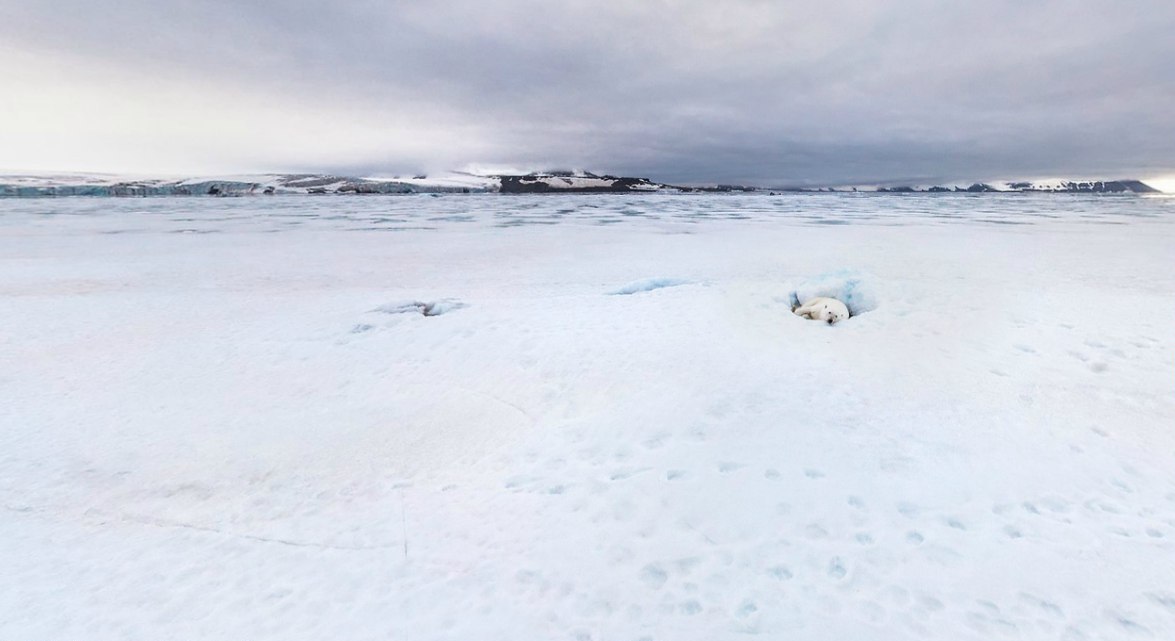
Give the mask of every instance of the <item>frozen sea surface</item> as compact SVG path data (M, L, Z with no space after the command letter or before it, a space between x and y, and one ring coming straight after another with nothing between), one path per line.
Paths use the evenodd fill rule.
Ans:
M1175 639L1175 198L1059 196L456 196L0 201L0 639L712 640L749 638L814 640ZM789 314L791 291L849 297L860 314L831 328Z
M753 224L925 226L929 224L996 225L1028 225L1059 221L1117 225L1167 216L1175 207L1170 197L1093 196L1041 194L963 194L905 195L844 193L838 194L730 195L714 196L682 195L537 195L439 195L352 197L151 198L118 200L99 198L15 199L0 201L3 226L35 224L66 216L84 217L85 222L74 222L72 228L103 233L217 233L241 231L277 232L298 229L365 231L399 231L438 230L453 226L484 227L572 224L590 225L639 224L674 227L743 219Z

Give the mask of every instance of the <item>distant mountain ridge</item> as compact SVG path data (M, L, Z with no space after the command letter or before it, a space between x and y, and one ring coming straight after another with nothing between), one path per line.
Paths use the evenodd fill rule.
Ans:
M536 173L521 175L498 175L500 182L499 191L503 193L545 193L574 191L579 192L644 192L659 191L667 187L644 178L622 177L603 175L597 175L590 172L560 172Z
M1132 193L1141 194L1162 193L1161 191L1137 179L1091 181L1057 180L990 182L976 182L968 184L926 185L855 186L782 188L777 191L798 192L842 192L869 191L883 193L954 193L958 192L977 193L1005 193L1014 192L1111 194Z
M465 193L497 191L499 182L492 177L456 172L452 172L431 179L425 175L406 177L354 177L325 174L264 174L185 178L181 179L167 178L90 175L42 176L0 176L0 197L106 196L121 197L166 196L237 196L291 194L313 195L320 194L400 194L423 193Z
M217 196L363 194L464 193L628 193L751 192L874 192L879 193L1014 192L1117 194L1124 193L1147 194L1161 192L1139 180L1080 181L1060 180L981 182L939 185L895 185L761 188L738 185L718 185L701 187L669 185L644 178L594 174L586 171L548 171L523 174L481 174L466 172L447 172L435 175L353 177L329 174L259 174L184 178L134 177L87 174L55 175L0 175L0 197L55 197L70 196L123 197L168 196Z

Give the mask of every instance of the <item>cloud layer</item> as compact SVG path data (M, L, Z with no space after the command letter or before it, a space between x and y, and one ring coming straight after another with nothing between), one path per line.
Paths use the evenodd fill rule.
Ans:
M681 182L742 182L768 185L1062 175L1112 177L1167 173L1175 169L1175 4L1165 0L1138 0L1128 8L1088 0L950 3L929 0L788 2L758 0L565 3L517 1L390 2L351 0L330 3L191 0L94 2L0 0L0 167L160 172L288 170L375 172L434 170L473 163L535 167L583 167Z

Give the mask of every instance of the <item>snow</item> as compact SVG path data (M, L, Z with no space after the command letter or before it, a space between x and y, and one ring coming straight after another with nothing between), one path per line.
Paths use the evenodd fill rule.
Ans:
M157 182L174 181L176 178L149 177L136 174L107 174L85 173L53 174L27 173L5 173L0 175L0 184L7 184L34 187L48 187L62 185L84 185L107 186L122 183Z
M658 289L672 287L689 284L689 281L683 279L669 278L648 278L634 281L608 293L615 295L628 295L651 291Z
M238 183L255 183L261 185L276 185L284 176L277 174L224 174L226 175L203 176L185 179L177 182L180 185L192 185L213 182Z
M612 189L619 180L613 177L608 177L573 175L569 176L561 175L529 175L524 177L524 183L542 183L554 190L569 189ZM630 183L625 189L632 191L654 192L662 190L662 186L654 183L638 183Z
M543 183L555 189L611 188L616 181L612 179L593 177L569 176L535 176L529 180L533 182Z
M974 179L962 181L944 181L929 183L915 181L911 182L879 185L875 184L861 184L839 185L832 188L838 191L876 192L884 188L908 187L916 192L928 192L932 189L966 192L969 187L978 184L986 185L989 192L1068 192L1078 187L1090 188L1099 183L1115 180L1116 179L1081 179L1049 178L1021 179ZM1163 191L1161 187L1152 179L1143 181L1147 185Z
M941 640L1175 638L1175 394L1172 390L1175 199L989 196L485 196L372 199L69 199L0 201L0 639L667 639ZM792 316L786 298L794 290L850 292L867 312L831 327ZM671 277L696 284L608 297L618 284ZM431 317L419 305L463 303Z
M492 176L475 174L466 172L450 171L451 172L431 173L423 177L403 176L392 177L379 175L366 177L367 180L382 182L398 182L421 187L434 187L467 188L472 190L491 191L497 190L500 185L500 179Z
M433 301L403 301L384 304L377 307L372 311L386 314L419 313L425 316L437 316L467 306L460 301L452 299L444 299Z
M460 172L443 172L435 175L355 178L327 175L299 174L237 174L191 177L186 178L127 176L108 174L28 175L19 174L0 175L0 196L13 195L32 196L32 193L20 193L26 190L41 190L43 195L104 195L99 188L130 184L145 186L149 195L170 195L180 188L196 188L196 194L203 195L209 187L217 186L239 195L259 195L264 193L287 194L308 194L311 190L333 192L352 183L365 184L370 187L380 187L376 183L386 183L383 187L407 188L422 192L439 191L496 191L500 185L500 178Z

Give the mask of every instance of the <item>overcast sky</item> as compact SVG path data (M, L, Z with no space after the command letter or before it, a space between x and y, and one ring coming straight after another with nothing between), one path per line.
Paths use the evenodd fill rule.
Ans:
M1144 177L1175 174L1175 0L959 0L681 1L579 2L495 0L415 1L362 0L266 2L255 0L0 0L0 169L173 173L268 171L410 172L470 167L583 168L677 182L737 182L768 185L1049 177Z

